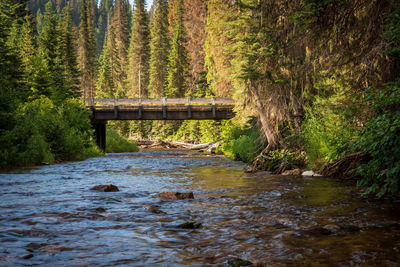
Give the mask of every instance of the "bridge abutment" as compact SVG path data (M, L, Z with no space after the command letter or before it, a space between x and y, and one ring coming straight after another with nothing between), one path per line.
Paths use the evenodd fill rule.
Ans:
M92 122L92 126L95 132L95 135L96 143L101 150L105 152L106 148L106 127L107 121L95 121L97 122Z

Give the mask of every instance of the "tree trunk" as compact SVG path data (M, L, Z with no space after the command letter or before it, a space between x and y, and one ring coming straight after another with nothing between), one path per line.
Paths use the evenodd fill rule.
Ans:
M268 147L266 147L270 150L277 148L278 144L278 135L275 131L274 133L274 128L269 121L265 113L262 102L256 87L254 83L254 81L250 81L250 91L254 99L259 116L263 132L266 137L268 142Z

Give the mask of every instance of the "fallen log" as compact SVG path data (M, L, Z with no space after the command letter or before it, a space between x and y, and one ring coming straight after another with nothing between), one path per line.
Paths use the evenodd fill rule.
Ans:
M169 143L178 147L180 147L193 150L207 149L209 147L217 143L218 142L214 142L199 144L192 144L183 142L175 141L169 141Z
M158 148L179 149L200 150L206 150L210 148L211 149L218 147L218 142L212 142L200 144L194 144L186 142L169 140L147 140L143 141L143 140L139 142L138 141L138 145L144 148Z

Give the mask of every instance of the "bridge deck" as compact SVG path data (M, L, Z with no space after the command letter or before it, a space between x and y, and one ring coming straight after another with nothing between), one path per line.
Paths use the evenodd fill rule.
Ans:
M235 116L233 109L235 103L233 99L227 98L199 98L195 99L187 98L161 98L157 99L86 99L86 106L92 110L91 121L126 120L213 120L230 119Z

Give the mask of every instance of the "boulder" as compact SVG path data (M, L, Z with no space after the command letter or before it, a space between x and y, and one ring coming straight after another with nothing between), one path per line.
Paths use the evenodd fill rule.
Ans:
M305 171L300 175L305 176L321 176L321 175L316 173L312 171Z
M228 260L228 265L232 267L249 266L254 266L252 262L238 258L233 258L235 259Z
M246 173L254 173L254 168L251 164L250 166L246 167L244 171Z
M94 210L94 211L99 213L103 213L106 212L106 209L102 207L99 207Z
M301 176L303 172L301 169L295 169L291 170L288 170L283 172L281 175L292 176Z
M22 258L26 260L33 258L31 257L35 257L34 256L33 254L29 254L27 255L26 255Z
M322 228L329 231L334 232L338 231L340 228L338 225L333 224L330 224L326 225Z
M90 190L98 191L103 192L118 192L119 190L117 186L110 184L108 185L98 185L91 188Z
M201 227L202 225L203 224L193 221L189 221L178 225L177 227L179 228L188 229L197 229Z
M163 199L177 200L190 199L194 199L194 195L193 192L184 193L176 192L162 192L155 196L156 197Z

